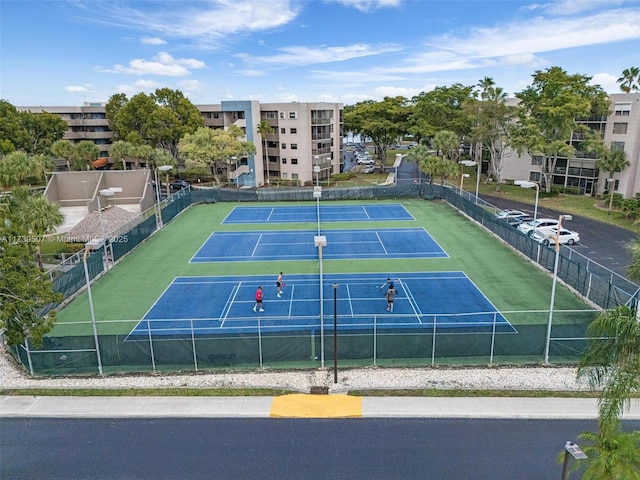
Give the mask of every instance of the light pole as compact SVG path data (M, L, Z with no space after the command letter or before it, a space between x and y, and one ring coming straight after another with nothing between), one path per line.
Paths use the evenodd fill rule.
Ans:
M581 449L578 445L570 441L567 441L564 448L565 448L564 458L562 471L561 480L566 480L567 476L569 458L570 456L577 460L587 459L588 457Z
M166 165L157 167L155 170L156 198L156 210L157 222L158 228L161 228L163 225L161 214L160 205L160 184L158 178L158 171L163 171L167 172L167 178L168 176L168 171L172 169L172 166ZM168 177L167 179L167 189L168 187Z
M109 268L108 241L107 241L103 218L102 213L102 209L100 199L101 196L109 197L114 195L116 193L122 192L122 187L111 187L99 191L99 195L97 197L98 205L99 217L101 232L101 239L104 243L104 249L106 260L106 269L108 272Z
M558 223L554 240L555 240L555 254L553 276L549 315L547 327L544 357L545 364L549 364L549 355L551 331L553 318L553 312L557 279L557 274L558 268L560 247L559 238L563 220L572 220L572 215L559 215Z
M88 252L95 247L100 248L100 246L104 246L104 240L97 242L92 241L85 244L85 248L83 256L83 261L85 277L89 303L94 339L98 365L99 374L102 375L103 371L97 331L94 308L93 303L91 289L90 279L87 266L86 259Z
M238 168L237 156L232 156L231 159L235 164L235 174L236 188L239 188Z
M480 169L480 163L479 163L475 161L467 160L462 160L464 161L459 161L458 163L464 166L476 166L477 168L477 177L476 181L475 198L476 196L475 203L478 204L479 184L481 174ZM461 188L462 190L462 185Z
M338 382L338 370L337 335L337 292L338 284L334 282L333 286L334 296L334 383L337 384Z
M610 195L608 211L608 215L612 214L611 213L612 206L614 194L615 179L613 178L607 178L607 182L609 194Z
M539 183L530 181L523 181L517 180L519 181L514 181L514 185L518 185L522 188L531 188L535 187L536 189L535 201L533 221L535 227L535 222L537 218L537 214L539 195L540 187Z
M314 155L314 160L313 171L315 174L316 179L315 184L317 187L319 184L319 180L320 164L319 166L320 161L320 157L316 155L315 157Z
M467 178L471 175L463 173L461 174L460 191L461 196L463 193L463 186L464 178Z

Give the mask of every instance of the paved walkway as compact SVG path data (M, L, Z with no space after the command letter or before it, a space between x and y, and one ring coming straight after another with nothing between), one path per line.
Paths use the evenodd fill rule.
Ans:
M355 417L378 418L408 417L415 418L494 418L519 419L597 419L597 399L553 398L501 398L481 397L477 398L391 397L354 397L343 395L322 395L294 394L277 397L82 397L64 396L48 397L26 396L0 396L0 417L81 418L110 418L143 417L151 418L190 417L219 417L342 418ZM630 411L624 415L625 419L640 420L640 402L633 402Z

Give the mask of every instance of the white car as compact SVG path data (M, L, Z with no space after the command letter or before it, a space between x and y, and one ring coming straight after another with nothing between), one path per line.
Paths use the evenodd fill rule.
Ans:
M551 226L549 234L537 231L531 235L531 238L540 243L546 245L555 244L555 240L558 230L552 227ZM578 232L572 231L561 227L558 239L559 243L562 244L572 245L579 242L580 238Z
M376 163L375 162L372 157L362 157L357 159L357 163L361 165L373 165Z
M544 235L550 232L550 228L558 226L558 220L549 218L538 218L538 219L529 221L521 224L517 227L519 231L525 234L530 235L534 233L534 231L539 232Z
M530 215L518 210L509 209L499 211L495 215L496 219L507 222L511 225L516 226L523 222L530 221L531 219Z

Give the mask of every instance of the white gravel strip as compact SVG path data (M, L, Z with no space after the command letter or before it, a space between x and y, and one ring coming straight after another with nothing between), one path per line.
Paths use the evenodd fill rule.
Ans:
M171 387L210 388L227 388L258 387L282 389L308 393L312 387L327 387L332 393L342 393L352 390L387 389L468 389L582 391L588 390L588 384L576 382L576 369L567 367L542 367L519 368L502 367L468 368L423 367L419 368L346 368L338 370L338 384L334 383L334 375L331 369L277 371L266 370L247 372L228 372L180 374L113 375L85 377L31 378L19 367L11 356L2 349L0 353L0 389L38 388L167 388Z

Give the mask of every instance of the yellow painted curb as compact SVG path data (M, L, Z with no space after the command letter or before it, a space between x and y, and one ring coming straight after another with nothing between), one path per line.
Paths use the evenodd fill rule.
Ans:
M292 394L274 397L270 412L270 417L285 418L331 418L362 417L362 401L361 397L355 397L344 395L321 395L299 394Z

